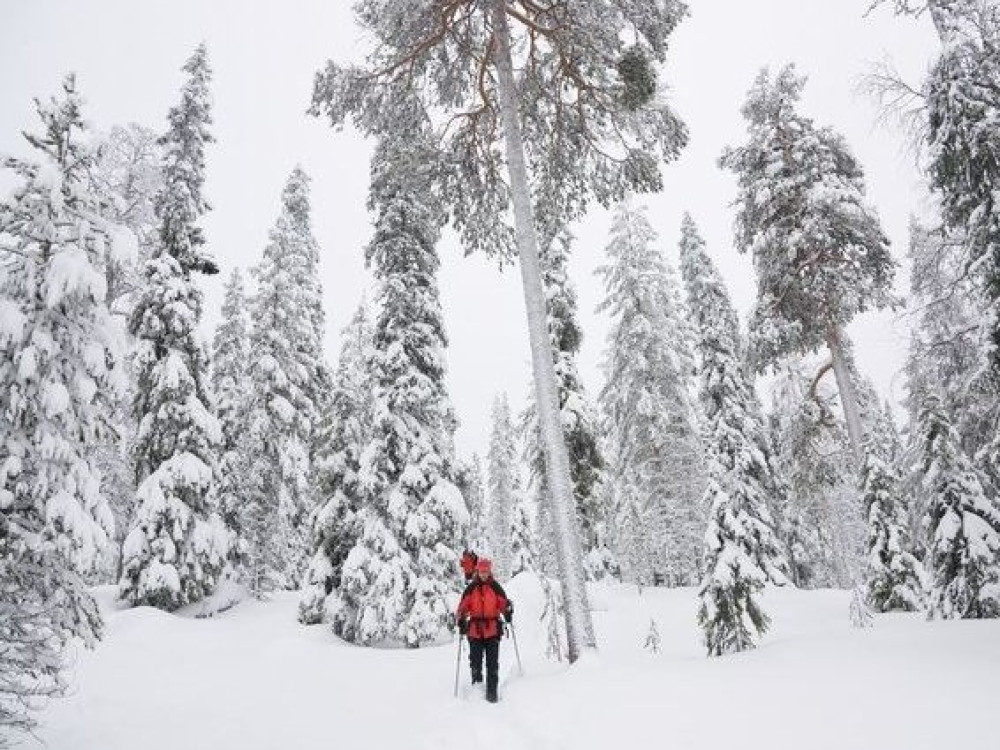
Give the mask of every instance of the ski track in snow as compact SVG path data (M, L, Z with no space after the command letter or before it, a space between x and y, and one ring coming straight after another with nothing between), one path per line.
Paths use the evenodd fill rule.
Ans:
M768 590L764 602L775 621L757 651L709 660L703 655L694 618L694 590L647 590L641 598L631 587L592 587L592 599L601 648L571 668L544 659L545 632L537 620L544 599L534 579L522 575L506 586L518 606L518 637L526 674L519 675L511 641L501 644L500 704L486 703L482 687L470 685L466 648L463 652L459 700L453 697L457 643L417 650L373 650L346 645L321 626L306 628L295 622L297 594L277 594L270 603L245 602L210 619L165 614L148 608L116 609L108 589L98 591L107 616L106 638L96 651L76 655L71 694L44 710L38 737L14 746L21 750L392 750L405 747L417 750L576 750L662 746L677 750L706 750L737 746L744 750L941 750L996 750L996 708L1000 693L1000 621L926 622L921 615L878 615L873 629L853 630L848 621L849 592ZM662 651L655 655L641 649L653 617L662 637Z

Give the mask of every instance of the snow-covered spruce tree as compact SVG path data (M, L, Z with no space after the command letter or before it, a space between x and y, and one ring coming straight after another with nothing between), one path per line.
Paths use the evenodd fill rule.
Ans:
M751 649L755 646L751 626L759 636L765 634L771 619L760 606L759 595L769 576L754 558L757 529L752 518L742 509L727 488L732 486L717 453L711 452L708 459L708 482L705 499L711 502L708 526L705 537L706 551L705 572L699 591L698 625L703 629L703 640L710 657Z
M977 393L972 403L996 405L1000 388L1000 207L995 186L1000 182L1000 60L1000 9L993 0L892 0L897 12L916 15L928 10L941 42L941 51L923 86L926 120L925 136L931 189L941 198L943 219L949 244L956 243L953 252L960 270L959 283L949 289L967 286L969 281L978 288L978 294L969 300L977 338L983 342L977 347L976 368L978 374L972 390L986 390L986 399ZM973 453L977 466L988 468L992 494L1000 494L1000 431L995 408L985 424L992 439ZM950 415L966 446L970 436L963 414ZM980 416L983 409L975 407L968 413ZM949 394L941 391L947 410ZM919 397L913 400L917 409L923 400Z
M793 354L807 355L826 345L830 352L856 465L861 466L863 430L845 327L857 314L895 304L891 292L895 264L875 212L865 201L863 171L841 137L828 128L817 128L811 120L795 111L806 79L797 75L793 66L787 66L773 79L766 69L761 72L750 91L742 111L749 128L749 141L743 146L725 149L719 165L736 173L738 183L736 241L739 252L752 253L758 281L757 301L750 324L752 362L758 371L775 366L780 358Z
M895 441L889 413L881 412L876 417L866 437L865 456L861 473L862 500L868 525L867 554L867 567L865 577L865 600L876 612L887 612L895 610L913 611L921 608L922 587L920 564L911 551L908 514L904 502L900 476L894 464L892 447Z
M510 575L515 576L524 571L538 571L537 560L538 556L534 515L531 511L530 496L521 490L516 496L511 519L511 533Z
M930 394L924 402L918 427L922 448L921 475L929 496L924 518L927 548L924 561L927 575L927 617L956 618L1000 618L1000 507L984 493L978 473L961 447L958 435L947 416L938 397Z
M963 235L941 227L934 229L911 222L910 253L912 266L908 307L913 318L906 369L908 394L907 399L910 424L917 425L922 404L927 395L938 394L942 407L960 436L962 447L984 473L987 492L996 495L1000 490L1000 463L994 453L1000 421L1000 382L984 364L983 353L988 351L987 333L982 326L982 291L976 280L966 272L964 254L966 242ZM912 488L921 515L927 499L918 481ZM909 452L919 452L918 439L910 441ZM917 430L910 429L911 438L916 438ZM909 464L920 463L915 456Z
M105 261L104 270L107 286L107 306L112 313L126 321L130 318L142 280L142 269L155 247L158 227L155 212L155 200L163 185L162 154L154 131L133 123L125 127L116 126L96 139L94 159L87 171L88 187L99 203L101 216L119 228L120 233L113 245L125 251L109 254ZM132 449L137 426L131 404L135 395L131 392L131 372L128 391L119 401L114 418L114 429L105 443L96 447L94 456L102 476L102 494L107 498L115 520L114 543L105 555L104 574L112 573L110 580L119 580L121 573L121 552L126 536L133 526L136 507L136 487L132 456ZM134 341L128 336L127 347L130 352L134 347Z
M626 578L636 585L640 594L644 586L651 586L654 582L654 568L657 562L653 540L647 518L648 514L644 505L646 498L633 491L640 484L623 479L613 484L615 494L612 498L615 511L615 532L612 536L622 568L623 579Z
M470 517L464 547L471 550L484 550L486 546L486 521L488 514L488 505L484 482L484 474L481 458L475 452L469 460L458 459L456 475L456 485L464 498Z
M339 606L343 566L361 531L357 522L360 505L359 471L361 454L372 438L372 416L371 395L375 384L366 366L372 361L373 319L366 300L362 299L351 320L342 333L342 343L332 390L319 425L313 484L317 503L311 523L311 558L299 607L299 620L305 624L314 624L330 620L336 631L341 632L350 619L349 612Z
M138 481L136 520L125 541L119 596L134 605L152 605L169 611L202 598L213 590L223 573L232 540L214 505L215 464L221 435L218 422L211 410L207 387L209 358L197 332L202 312L202 294L195 284L194 274L217 274L218 268L204 247L204 235L197 222L209 207L202 194L205 175L205 146L213 140L210 131L210 70L204 45L198 47L182 69L187 75L179 104L170 110L168 132L162 137L164 186L156 201L156 214L160 222L158 243L152 258L144 265L144 282L130 321L130 330L136 338L134 411L138 425L134 451L136 477Z
M524 502L518 460L517 442L507 395L503 392L495 398L492 410L492 422L487 471L488 476L489 514L487 521L487 546L492 557L497 578L506 579L513 575L512 558L515 542L513 536L516 520L516 507Z
M556 546L556 535L552 514L552 505L547 495L547 479L544 473L544 464L542 438L539 428L535 406L529 395L529 402L521 415L518 427L521 438L523 451L522 460L528 471L527 484L524 493L534 509L534 534L537 544L535 561L538 571L547 576L556 576L558 569L558 554ZM588 565L587 574L591 573Z
M62 648L75 637L92 646L102 630L99 611L82 576L94 566L112 528L111 512L100 490L101 477L94 464L93 445L106 442L116 394L125 388L117 342L121 335L106 306L106 282L103 271L113 232L100 217L98 202L86 185L86 172L92 161L74 76L68 76L59 97L35 103L43 127L39 133L24 134L40 161L5 158L1 166L12 171L19 182L0 203L0 746L17 730L30 731L35 722L31 714L44 698L64 690Z
M375 233L365 255L378 283L378 312L368 366L374 383L372 436L359 461L360 506L356 522L361 533L343 566L339 608L334 615L334 628L347 639L368 645L392 642L414 647L434 642L449 630L459 585L458 554L469 516L455 484L453 436L455 423L445 387L445 335L436 276L439 264L436 248L442 218L428 185L424 143L410 131L402 141L382 140L373 159L369 204L376 215Z
M850 583L861 591L863 599L867 591L867 584L872 545L879 546L880 542L873 540L872 522L877 520L868 514L869 507L865 493L865 466L868 458L864 455L852 491L844 494L848 501L841 508L835 532L842 537L841 547L849 564L852 577ZM861 423L865 438L861 448L878 451L881 459L894 475L894 481L898 480L903 459L901 441L889 406L880 401L874 384L870 378L863 377L855 370L851 370L858 389L858 401L861 411ZM899 520L905 523L910 520L905 502L901 499ZM850 476L851 468L848 462L843 469L845 478ZM913 548L907 537L906 552L912 552ZM881 532L875 529L874 536L880 536ZM902 485L896 490L902 494Z
M606 543L605 516L599 488L604 462L599 447L596 423L592 408L578 373L576 358L584 337L576 318L576 293L568 274L568 264L573 238L568 229L548 226L545 209L536 212L541 224L540 239L540 259L550 341L558 384L560 412L565 442L569 457L577 519L580 526L589 577L602 577L611 563ZM535 401L529 397L529 404L521 419L530 474L530 486L539 506L549 504L544 451ZM551 509L546 508L546 519L551 521Z
M603 366L606 384L599 396L608 448L609 478L618 513L626 513L618 522L624 529L630 520L645 527L658 572L665 575L670 585L690 585L700 578L700 559L705 520L700 501L704 490L703 464L692 388L694 371L693 336L683 308L678 281L655 246L656 236L643 210L624 202L615 212L608 248L609 264L598 269L607 289L599 310L610 312L611 324ZM618 538L621 552L639 544L637 540Z
M307 562L308 518L312 508L310 487L312 446L319 421L325 365L322 360L323 318L316 316L321 294L318 276L318 246L312 232L308 176L296 166L282 190L280 211L260 263L253 269L257 290L252 301L253 330L250 336L249 378L250 392L246 431L250 453L243 492L245 513L241 526L241 544L245 545L248 584L258 598L278 588L291 589L299 587Z
M942 54L930 73L926 87L929 130L931 186L942 199L942 213L946 226L964 236L963 269L981 285L977 311L985 346L981 351L995 405L1000 398L1000 223L1000 7L990 0L936 0L930 7L942 41ZM986 467L993 486L987 489L994 498L1000 497L1000 417L994 408L992 439L975 454L976 463Z
M661 639L655 619L651 617L650 624L650 628L643 644L643 648L649 651L653 654L658 654L661 649Z
M780 504L776 497L782 487L776 477L759 405L743 361L744 347L739 334L739 323L721 278L706 251L692 218L684 215L680 248L681 268L687 291L688 306L695 326L709 480L703 504L710 509L705 552L705 573L701 583L698 620L705 633L705 644L711 656L753 648L750 625L762 636L769 622L757 598L766 583L785 584L787 563L779 542L770 508Z
M664 61L669 37L687 10L681 0L657 2L582 0L573 3L541 4L519 0L457 0L444 4L429 0L403 4L379 0L364 0L355 6L358 23L377 41L363 66L342 67L330 62L315 82L312 112L327 115L336 127L350 118L365 134L404 134L413 124L404 116L414 95L439 126L434 138L439 153L436 185L467 250L519 257L528 320L536 394L545 447L562 585L565 593L569 660L574 662L585 648L595 646L584 581L582 553L573 511L572 478L559 420L558 388L547 334L546 315L531 194L551 196L552 219L561 224L581 214L592 197L609 206L630 190L641 192L660 189L659 162L674 160L686 141L686 129L657 94L656 64ZM513 208L514 226L509 225L509 209Z
M250 313L242 275L240 268L234 268L226 285L222 311L222 319L213 337L211 379L216 403L216 412L221 426L222 438L219 465L218 508L227 526L241 538L244 490L252 447L248 444L247 435L250 347ZM234 548L237 557L241 556L240 549Z
M990 346L989 360L996 378L1000 380L1000 200L996 194L1000 180L1000 8L990 0L932 0L928 4L942 43L942 52L931 71L926 85L931 186L942 198L943 216L947 225L965 235L964 264L982 284L985 319L984 326Z

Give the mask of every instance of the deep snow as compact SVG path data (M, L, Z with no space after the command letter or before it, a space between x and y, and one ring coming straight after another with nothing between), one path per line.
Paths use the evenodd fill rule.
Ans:
M107 635L97 650L77 656L72 693L44 711L39 737L18 745L25 750L315 750L385 748L413 750L572 750L655 747L683 750L727 748L782 750L995 749L1000 746L1000 621L927 622L919 615L882 615L865 631L849 627L849 592L769 590L764 602L775 623L757 651L710 660L703 655L695 622L694 590L647 589L640 598L634 587L592 586L591 597L601 650L570 669L544 659L544 635L536 620L542 598L533 579L522 575L506 586L518 606L518 636L526 674L519 677L509 640L501 648L501 704L492 706L468 685L468 670L463 663L461 700L452 698L457 644L428 649L380 651L340 643L324 626L304 627L295 622L297 594L281 594L268 603L246 602L208 619L171 615L147 608L116 610L110 589L98 592L107 615ZM663 642L659 655L642 650L653 617Z

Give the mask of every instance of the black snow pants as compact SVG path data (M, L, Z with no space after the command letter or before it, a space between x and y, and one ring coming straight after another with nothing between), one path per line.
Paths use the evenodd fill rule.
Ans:
M496 696L498 681L500 636L484 639L469 638L470 651L469 657L473 682L481 682L483 675L483 659L485 655L486 667L486 680L487 696Z

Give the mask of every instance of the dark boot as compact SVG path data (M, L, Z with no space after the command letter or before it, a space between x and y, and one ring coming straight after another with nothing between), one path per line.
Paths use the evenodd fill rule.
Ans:
M494 684L487 687L486 696L486 700L489 702L494 703L498 702L497 688Z
M473 673L471 679L472 683L475 684L482 683L483 678L481 673Z

